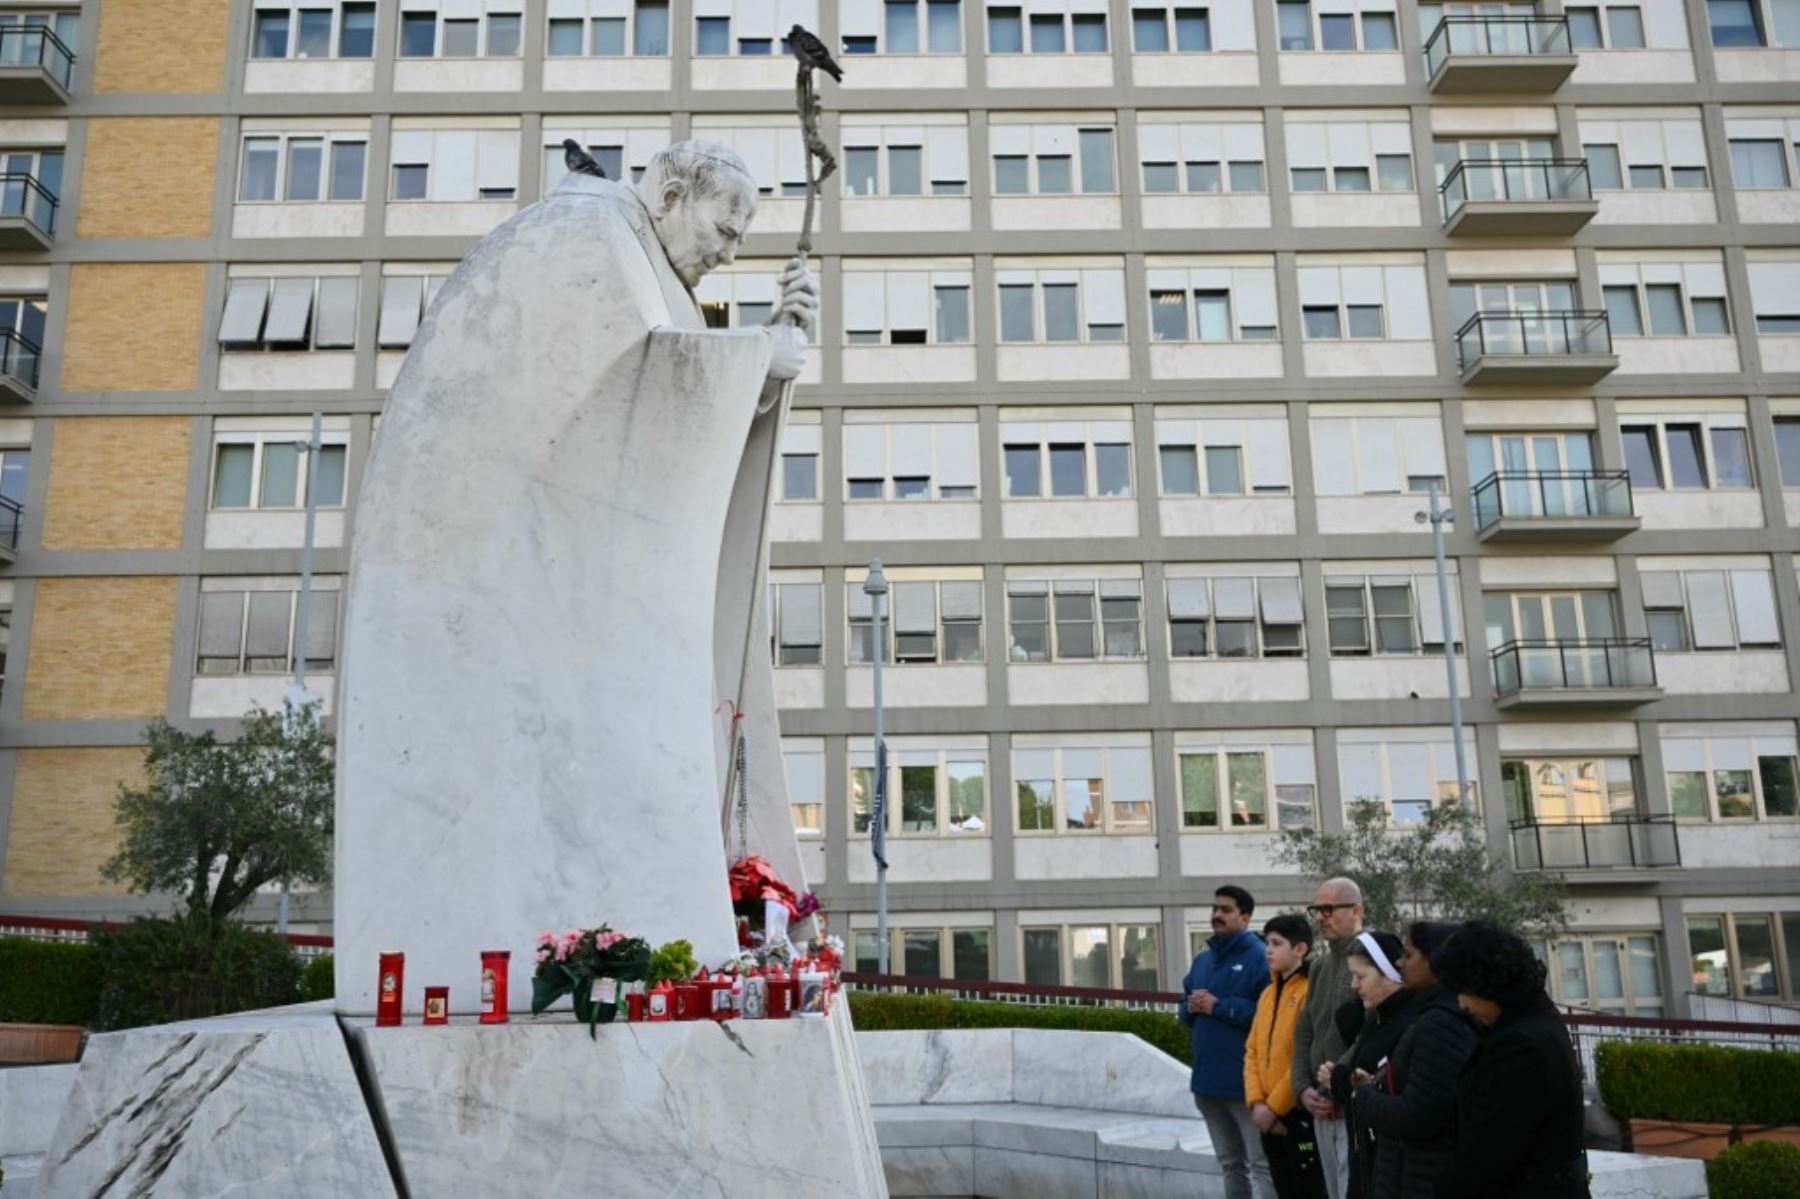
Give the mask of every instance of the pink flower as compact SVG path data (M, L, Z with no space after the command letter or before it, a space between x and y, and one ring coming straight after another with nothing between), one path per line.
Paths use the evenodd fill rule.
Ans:
M556 943L556 937L554 933L550 931L546 931L538 934L537 943L540 948L552 946Z
M563 941L558 944L555 949L554 954L556 960L561 961L566 960L572 948L571 942Z
M545 946L541 946L536 953L536 962L540 965L549 960L552 955L551 947Z
M596 949L604 951L626 938L623 933L608 931L596 934Z

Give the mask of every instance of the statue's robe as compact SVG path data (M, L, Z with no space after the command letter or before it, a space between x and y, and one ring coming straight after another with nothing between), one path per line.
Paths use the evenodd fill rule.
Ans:
M339 1011L372 1013L379 952L406 952L406 1010L419 1010L423 985L448 984L455 1011L475 1009L480 950L513 949L511 1008L526 1008L536 933L604 922L657 942L685 936L704 962L734 950L722 822L729 722L713 712L728 697L746 712L752 794L749 844L797 886L804 885L783 783L761 595L770 471L780 409L758 415L771 349L761 330L711 330L668 260L645 208L630 188L575 175L544 202L523 210L478 244L445 285L425 317L387 401L357 508L340 686L334 930Z

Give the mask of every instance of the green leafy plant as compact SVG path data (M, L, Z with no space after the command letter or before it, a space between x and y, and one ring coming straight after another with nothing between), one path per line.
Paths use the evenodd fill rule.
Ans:
M699 964L693 954L692 943L684 938L668 942L656 949L649 959L646 982L652 986L665 981L672 983L692 978L698 972Z
M134 892L178 894L187 911L223 921L270 882L323 883L330 879L333 820L333 740L309 714L289 718L256 707L245 717L239 738L220 743L211 731L191 734L159 719L145 727L147 780L142 787L121 786L113 811L122 835L121 849L101 869L102 878L127 884Z
M102 982L94 1024L101 1029L120 1029L294 1003L298 1000L302 966L285 941L274 934L192 912L175 917L138 919L123 927L96 931L91 939L101 964Z
M1800 1194L1800 1145L1776 1141L1752 1141L1729 1146L1706 1164L1709 1199L1789 1199Z
M1127 1033L1135 1036L1184 1065L1190 1064L1190 1035L1170 1012L1074 1005L1020 1005L996 1002L958 1000L942 994L914 995L852 991L847 993L855 1026L859 1031L936 1029L999 1028L1059 1029Z
M1800 1122L1800 1054L1712 1045L1609 1041L1599 1045L1595 1052L1597 1082L1603 1103L1619 1119L1655 1119L1729 1125L1735 1141L1739 1126L1775 1126Z
M334 956L330 954L323 954L313 958L304 968L301 980L301 996L303 1001L309 1002L333 998L335 993Z
M604 926L569 930L560 936L550 932L540 934L536 956L531 1013L536 1016L565 995L571 996L577 1018L589 1027L590 1037L597 1037L597 1024L612 1022L622 995L616 992L613 1001L602 1000L595 994L597 981L610 978L620 983L644 980L652 955L647 941Z
M1269 850L1274 864L1296 866L1314 881L1347 875L1361 886L1367 926L1393 930L1423 916L1454 920L1485 919L1522 934L1552 935L1565 929L1568 921L1562 878L1550 872L1512 873L1505 858L1488 850L1479 816L1454 804L1432 805L1418 824L1404 829L1391 828L1387 806L1365 797L1347 805L1345 831L1334 834L1311 829L1286 829Z
M91 1025L98 1003L102 978L101 960L93 944L37 941L20 938L0 938L0 1022Z

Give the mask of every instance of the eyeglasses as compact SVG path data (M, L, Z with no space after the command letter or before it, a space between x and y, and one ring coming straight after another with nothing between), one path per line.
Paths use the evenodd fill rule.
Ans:
M1354 903L1337 903L1335 904L1320 904L1308 905L1305 910L1310 914L1321 917L1327 917L1337 910L1354 908L1358 905Z

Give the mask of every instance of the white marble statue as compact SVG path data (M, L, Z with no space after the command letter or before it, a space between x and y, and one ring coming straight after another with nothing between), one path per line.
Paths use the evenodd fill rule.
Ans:
M527 1008L535 933L605 921L656 942L687 936L703 961L718 961L734 950L721 815L728 755L722 699L744 710L751 766L750 851L764 854L795 887L804 885L782 778L761 598L770 469L781 408L769 402L802 367L806 338L795 325L709 330L691 290L705 273L731 263L756 211L756 187L742 161L718 144L684 141L654 157L637 189L578 174L485 237L443 286L388 397L357 511L340 689L335 921L338 1010L372 1014L379 952L405 951L405 1009L418 1011L424 985L449 985L453 1012L474 1011L480 950L512 948L511 1008ZM797 258L784 273L777 317L810 326L818 307L818 283Z

